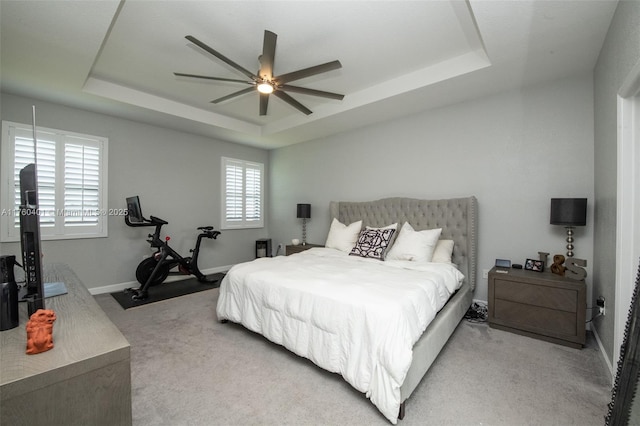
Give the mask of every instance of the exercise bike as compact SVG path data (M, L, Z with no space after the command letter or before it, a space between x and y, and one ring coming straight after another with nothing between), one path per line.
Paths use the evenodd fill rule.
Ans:
M127 214L125 218L125 223L132 227L155 226L154 234L148 234L148 241L151 247L157 249L152 256L143 260L136 269L136 279L142 286L137 289L126 289L132 293L132 300L145 300L148 296L149 287L159 285L165 281L174 267L178 267L180 274L193 275L201 282L213 284L217 283L218 279L208 279L198 268L198 258L202 238L215 239L221 234L211 226L197 227L202 232L198 235L194 249L189 250L193 255L184 258L168 245L170 239L167 235L164 240L160 238L161 227L169 222L151 215L149 219L143 217L138 196L127 198Z

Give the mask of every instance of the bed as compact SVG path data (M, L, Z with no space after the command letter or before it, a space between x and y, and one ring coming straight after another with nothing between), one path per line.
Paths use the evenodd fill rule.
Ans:
M299 355L308 358L323 369L340 374L355 388L364 393L393 425L404 417L405 403L422 379L471 305L477 271L477 199L473 197L436 200L422 200L407 198L390 198L368 202L330 202L332 223L327 241L328 248L313 248L294 255L259 259L234 266L222 280L217 307L218 320L236 322ZM449 261L414 262L392 254L391 250L404 244L404 227L410 225L415 232L410 235L425 234L441 228L437 240L454 242ZM358 256L338 250L332 237L335 226L354 226L360 222L358 228L377 235L391 235L384 260L371 256ZM387 232L388 225L397 224L394 233ZM359 238L353 251L362 245Z

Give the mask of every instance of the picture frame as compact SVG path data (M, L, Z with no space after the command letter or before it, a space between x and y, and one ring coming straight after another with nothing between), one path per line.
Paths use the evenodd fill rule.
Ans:
M544 268L544 263L542 260L530 259L526 259L525 266L524 264L524 269L536 272L543 272Z

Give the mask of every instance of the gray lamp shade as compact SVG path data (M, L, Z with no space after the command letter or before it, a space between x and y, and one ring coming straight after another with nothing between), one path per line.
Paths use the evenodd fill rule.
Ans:
M551 198L550 219L550 224L554 225L573 226L586 226L587 202L586 198Z
M309 204L297 204L297 218L303 218L307 219L311 217L311 205Z

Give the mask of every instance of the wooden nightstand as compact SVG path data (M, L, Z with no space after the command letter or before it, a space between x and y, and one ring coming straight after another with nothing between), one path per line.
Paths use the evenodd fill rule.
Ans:
M586 286L584 281L577 281L547 272L542 273L515 269L505 269L508 273L498 273L495 267L488 274L489 296L489 309L488 322L491 327L577 348L581 348L585 342L586 296Z
M286 255L288 256L292 254L298 253L315 247L324 247L323 245L311 244L307 243L306 245L287 245L286 248Z

